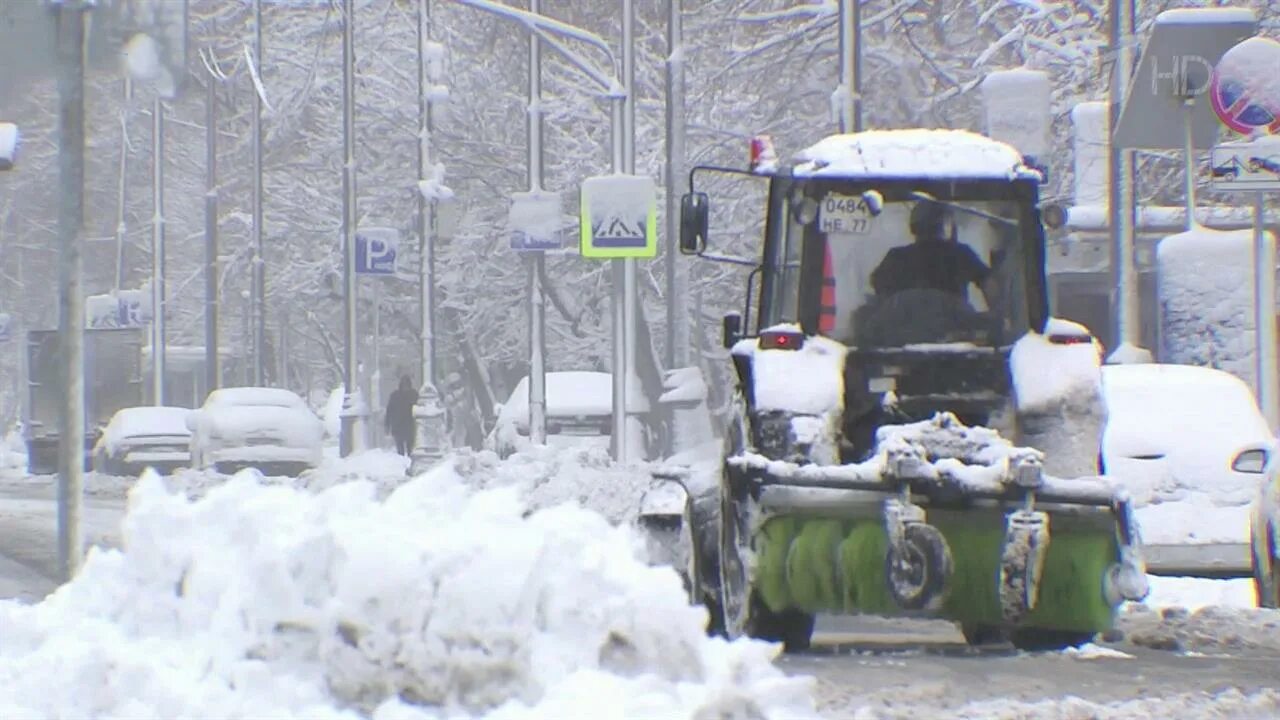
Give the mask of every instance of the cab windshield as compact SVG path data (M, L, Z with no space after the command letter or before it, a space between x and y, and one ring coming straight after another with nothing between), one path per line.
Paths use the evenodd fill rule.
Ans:
M919 345L960 344L994 348L1011 344L1028 329L1028 319L1022 203L1011 193L982 192L941 194L905 189L892 194L802 181L774 197L772 277L765 290L770 322L799 322L848 345L864 348L892 348Z

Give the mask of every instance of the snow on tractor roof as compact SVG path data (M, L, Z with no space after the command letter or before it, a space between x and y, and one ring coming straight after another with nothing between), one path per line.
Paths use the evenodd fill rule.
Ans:
M802 176L917 178L946 178L1013 179L1019 177L1040 178L1039 172L1025 165L1021 154L1012 146L966 130L938 129L899 129L895 130L879 130L829 136L797 154L793 174Z

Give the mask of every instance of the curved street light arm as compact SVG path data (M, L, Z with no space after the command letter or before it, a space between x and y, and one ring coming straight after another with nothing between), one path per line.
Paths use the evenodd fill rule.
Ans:
M454 0L459 3L524 24L532 31L549 40L548 33L578 40L594 47L603 52L608 59L609 65L614 68L616 77L618 64L608 43L598 35L561 21L542 15L488 0ZM584 66L588 65L581 57L561 44L553 42L553 46L576 66L598 80L600 72L587 70ZM616 81L605 84L611 89L621 83Z
M542 41L565 57L567 61L601 86L608 97L625 97L625 91L616 79L608 76L589 64L580 56L574 53L559 40L551 34L540 28L534 28L533 31Z

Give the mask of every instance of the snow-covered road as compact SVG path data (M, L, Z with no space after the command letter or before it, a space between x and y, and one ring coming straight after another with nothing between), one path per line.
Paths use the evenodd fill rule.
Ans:
M1124 616L1118 634L1083 652L1027 653L969 650L950 624L863 619L821 622L817 650L773 662L786 675L814 677L814 702L821 716L833 720L897 720L915 716L962 719L1133 720L1175 716L1181 719L1280 719L1280 612L1251 610L1248 582L1154 579L1152 609L1137 607ZM51 479L26 478L0 482L0 596L36 600L52 589L56 563L56 501ZM485 488L520 482L525 499L538 507L575 499L611 515L634 502L635 490L623 487L621 472L596 463L542 456L491 466L483 458L460 468ZM177 507L163 511L156 505L143 538L174 539L175 550L143 552L137 565L122 565L124 572L153 567L171 551L176 561L210 542L226 543L237 535L213 528L194 530L165 518L187 516ZM86 534L89 542L118 545L125 508L123 481L97 479L86 502ZM395 460L382 458L384 478L374 482L387 489L405 481ZM226 479L189 477L178 480L188 491L200 496ZM309 512L332 511L316 508L282 520L284 529L295 528ZM385 565L383 583L413 566ZM233 582L231 565L213 570L218 582ZM797 715L776 711L759 717L788 720ZM96 582L104 583L107 564L100 567ZM213 508L191 518L216 516ZM294 552L286 545L265 552ZM124 653L116 646L95 652ZM0 650L0 675L7 661ZM59 632L57 623L42 632ZM318 484L332 487L332 478Z

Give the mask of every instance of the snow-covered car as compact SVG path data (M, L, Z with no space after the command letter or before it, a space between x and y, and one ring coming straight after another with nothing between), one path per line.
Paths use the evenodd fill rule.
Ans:
M136 476L149 467L164 475L189 464L191 432L187 425L191 409L179 407L144 406L124 408L115 413L104 429L92 452L92 467L96 472L121 476Z
M1150 570L1162 574L1174 573L1247 576L1250 572L1248 551L1249 508L1263 479L1263 469L1272 459L1274 439L1248 385L1232 374L1211 368L1165 364L1105 365L1102 376L1108 414L1102 457L1105 473L1123 484L1134 498Z
M1280 462L1276 462L1274 452L1271 461L1265 468L1265 480L1260 487L1251 509L1250 518L1251 562L1258 607L1280 608Z
M253 466L264 472L295 475L322 463L324 428L322 421L297 394L285 389L253 387L219 389L210 393L203 406L189 415L188 426L192 432L190 447L192 467L210 468L226 473Z
M548 446L558 448L581 447L596 447L609 448L612 428L612 377L610 373L590 371L560 371L546 373L546 429ZM505 403L499 407L495 427L486 439L485 447L505 458L529 445L529 380L527 376L521 379Z

